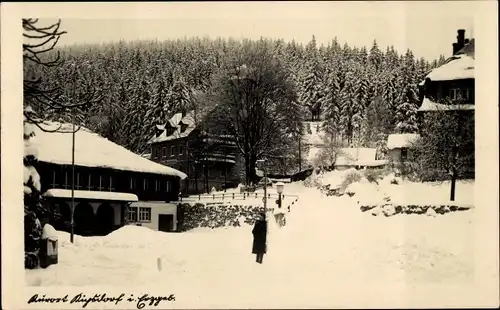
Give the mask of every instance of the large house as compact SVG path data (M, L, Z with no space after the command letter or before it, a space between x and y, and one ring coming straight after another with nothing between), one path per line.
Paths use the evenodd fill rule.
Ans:
M463 128L474 128L475 94L475 80L474 75L475 63L475 39L465 39L465 30L461 29L458 32L457 41L453 43L452 56L447 59L442 65L430 71L419 85L419 89L421 104L418 110L418 116L420 123L430 113L449 113L452 111L462 116L460 121L464 124L458 127ZM474 154L474 141L469 141L467 145L461 152L462 156ZM471 160L468 165L469 172L473 173L474 169L473 155Z
M475 100L474 94L475 90L474 67L475 56L474 49L474 39L465 39L465 30L458 30L457 42L453 43L453 54L440 66L430 71L419 85L419 89L421 105L418 111L420 115L438 110L462 110L466 113L473 115ZM446 99L449 102L445 103Z
M209 192L213 187L219 190L227 188L235 187L239 184L242 166L241 158L238 154L235 142L229 135L224 136L211 134L208 127L204 126L202 115L197 115L194 110L186 113L177 113L163 125L156 127L156 135L148 142L151 146L151 160L177 169L186 173L187 177L181 186L182 193L193 194L204 192Z
M187 176L178 170L159 164L142 157L82 127L74 135L74 153L72 151L73 140L72 125L46 122L39 125L46 130L36 128L33 143L37 150L38 163L36 167L41 179L41 191L46 205L61 215L60 219L53 223L57 230L70 230L72 196L74 203L74 232L79 235L103 235L128 223L145 226L161 231L174 231L176 227L176 205L169 202L178 200L180 181ZM73 174L74 178L73 196L72 191ZM72 164L74 154L74 166Z

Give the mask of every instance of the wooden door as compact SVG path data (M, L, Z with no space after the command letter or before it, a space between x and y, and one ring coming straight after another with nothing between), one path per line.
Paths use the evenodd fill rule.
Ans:
M158 217L158 230L161 231L168 232L172 232L174 227L174 219L173 214L159 214Z

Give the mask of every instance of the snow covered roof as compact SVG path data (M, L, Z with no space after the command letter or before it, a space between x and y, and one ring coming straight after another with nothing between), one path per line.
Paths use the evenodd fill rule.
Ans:
M91 167L97 167L110 168L119 170L152 173L166 175L177 176L183 179L188 176L182 172L167 166L156 163L148 159L136 154L117 144L83 127L75 133L75 165ZM51 163L71 165L72 161L72 125L53 122L45 122L39 125L46 130L55 130L61 128L56 132L44 132L34 125L35 136L33 139L33 145L37 151L37 157L39 161Z
M177 127L182 118L183 118L182 113L178 113L173 116L173 117L169 119L168 123L173 127Z
M417 140L420 136L417 134L412 134L409 133L405 134L390 134L388 137L387 148L390 149L400 148L407 147L413 142Z
M418 110L419 111L442 111L446 110L450 111L455 110L474 110L475 108L476 107L472 104L458 104L452 105L442 104L434 102L428 98L424 97L422 104Z
M136 202L132 202L130 206L133 207L149 207L153 208L169 206L176 206L176 204L171 203L167 203L163 201L134 201Z
M137 195L128 193L113 192L105 191L96 191L78 190L74 190L74 199L91 199L100 200L121 201L134 202L138 201ZM65 198L71 198L71 189L49 189L42 195L46 197Z
M445 63L439 67L434 69L426 76L424 80L428 78L432 81L444 81L466 79L474 79L474 58L464 53L465 54L457 54L447 59Z
M388 164L390 162L387 160L359 160L355 163L360 166L373 167L378 167L383 166Z
M169 120L169 124L176 128L173 133L167 136L167 130L163 131L158 137L154 137L150 139L148 143L156 143L173 140L186 137L196 128L196 125L194 111L190 111L183 117L181 113L176 114ZM182 126L180 126L181 123L187 125L184 131L182 131Z
M336 165L341 165L352 164L355 162L370 162L375 160L376 156L376 148L342 148L339 150L340 154L336 161Z

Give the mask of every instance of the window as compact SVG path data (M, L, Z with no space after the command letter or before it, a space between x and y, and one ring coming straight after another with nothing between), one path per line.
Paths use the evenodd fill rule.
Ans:
M220 177L225 177L226 169L225 168L221 168L220 173Z
M470 88L466 88L462 89L458 88L451 88L449 94L450 99L453 100L470 100L471 98L472 92Z
M114 190L115 188L113 186L113 180L112 176L109 176L109 190L110 192Z
M136 189L136 179L135 179L132 177L130 177L129 182L129 188L132 190Z
M160 156L160 148L158 147L156 148L155 149L155 158L159 158Z
M171 127L170 127L166 130L167 132L167 136L169 136L173 134L175 130L175 128Z
M170 156L175 156L175 146L171 146L171 152Z
M181 144L179 147L179 155L182 155L184 150L184 148Z
M148 181L149 180L145 179L143 181L143 189L144 191L148 190Z
M155 180L155 192L158 192L160 189L160 182L159 180Z
M93 187L93 182L91 173L89 173L88 176L88 184L87 182L88 186L87 184L88 191L89 190L93 189L94 185Z
M401 151L401 161L405 161L407 158L407 148L402 148Z
M105 188L102 186L104 186L103 182L104 184L103 176L101 175L99 175L98 190L101 191Z
M55 170L53 171L52 172L52 182L51 187L53 188L57 188L59 184L58 185L57 174Z
M65 170L64 177L64 182L63 186L65 189L70 188L70 185L68 176L68 172L66 171Z
M139 210L139 221L142 222L150 222L151 220L151 208L146 208L140 207Z
M467 100L471 100L472 98L472 89L468 88L465 88L462 93L463 99Z
M167 192L171 192L172 188L171 181L166 181L166 190Z
M166 157L167 156L166 147L162 147L162 157Z
M82 188L84 187L81 184L84 182L81 182L81 175L80 173L76 173L76 182L75 189L78 190Z
M137 212L137 207L129 207L128 210L128 220L131 222L137 222L138 215Z

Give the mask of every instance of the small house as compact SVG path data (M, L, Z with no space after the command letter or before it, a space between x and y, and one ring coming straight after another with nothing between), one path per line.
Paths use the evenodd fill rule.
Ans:
M45 206L61 216L51 224L58 230L69 231L72 213L74 222L74 232L81 236L104 235L126 224L137 224L157 230L161 228L159 224L161 214L170 214L169 220L173 222L169 227L175 228L175 204L169 203L178 200L180 181L187 176L181 171L153 162L118 145L83 127L77 127L73 138L73 125L53 122L45 122L39 125L45 130L36 127L32 145L36 148L38 161L35 167L40 176L42 193ZM147 201L156 204L142 204Z
M392 168L399 168L400 165L405 162L411 153L411 149L412 143L416 142L420 136L417 134L407 133L405 134L390 134L388 137L387 147L388 151L388 155L392 164Z

